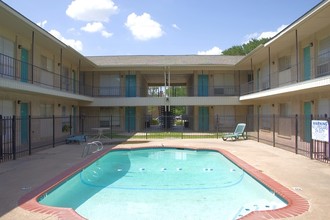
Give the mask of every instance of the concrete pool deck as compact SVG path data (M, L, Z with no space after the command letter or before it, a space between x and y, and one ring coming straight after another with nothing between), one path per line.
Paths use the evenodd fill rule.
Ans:
M206 147L224 149L273 179L307 200L309 204L309 210L301 215L285 219L318 220L328 219L330 215L330 165L314 160L283 150L267 145L250 140L242 141L229 141L225 142L219 139L159 139L157 140L146 140L141 143L137 140L116 146L116 140L113 140L114 144L105 145L106 149L123 146L124 147L129 147L129 145L152 146L169 146L201 148ZM34 153L32 156L28 156L12 161L5 162L0 164L0 187L1 191L0 196L0 219L19 219L32 220L45 219L49 220L58 218L49 214L27 211L18 206L18 201L26 194L38 188L46 182L50 180L83 161L88 160L90 156L85 159L81 158L82 148L79 144L67 144Z

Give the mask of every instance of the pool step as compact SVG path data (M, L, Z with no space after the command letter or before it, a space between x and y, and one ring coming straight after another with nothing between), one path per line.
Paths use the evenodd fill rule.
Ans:
M274 203L267 203L267 201L262 201L264 202L258 202L245 204L245 205L241 207L235 215L233 219L234 220L238 219L250 213L251 212L261 210L272 210L277 209L283 207L279 205Z

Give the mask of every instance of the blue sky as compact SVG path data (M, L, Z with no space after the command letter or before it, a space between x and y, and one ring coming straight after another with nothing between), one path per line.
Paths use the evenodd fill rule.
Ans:
M205 0L201 1L189 0L24 0L2 0L7 4L82 54L87 56L104 55L176 55L205 54L218 54L234 45L240 45L252 38L271 37L301 16L322 0Z

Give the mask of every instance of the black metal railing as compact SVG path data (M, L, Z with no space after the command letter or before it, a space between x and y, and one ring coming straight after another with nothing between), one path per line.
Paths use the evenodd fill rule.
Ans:
M71 93L79 94L80 89L79 88L79 81L69 76L70 74L68 72L66 73L59 74L49 70L33 65L29 63L18 60L0 53L0 77L6 79L18 81L25 83L32 84L42 87L50 89L59 91L63 91Z
M35 152L47 148L54 147L60 144L65 144L65 140L71 135L85 134L90 138L96 137L99 128L106 128L103 133L107 139L105 141L114 139L120 141L131 139L177 138L182 139L207 138L220 139L224 133L233 132L237 124L243 122L247 125L245 130L249 139L260 142L298 154L325 162L330 162L330 153L329 142L316 140L312 139L311 128L311 124L312 120L323 120L330 124L330 118L326 115L322 116L304 115L285 116L275 115L239 115L228 116L214 115L207 117L196 118L191 115L174 116L173 115L153 117L149 115L142 116L122 115L97 116L57 117L53 116L49 117L27 117L23 118L14 116L4 117L0 115L0 162L2 162L33 154Z
M304 64L302 63L294 64L283 70L279 71L273 71L263 74L260 79L256 79L245 83L242 83L240 89L241 95L245 95L258 92L265 90L276 88L297 83L313 79L324 76L330 75L330 51L318 56L310 60L311 66L310 72L306 74L304 68L303 70Z

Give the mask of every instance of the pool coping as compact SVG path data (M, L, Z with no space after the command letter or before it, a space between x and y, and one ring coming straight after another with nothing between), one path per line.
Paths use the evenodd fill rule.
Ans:
M242 169L275 193L287 201L288 205L282 208L271 210L253 211L239 219L245 220L254 219L277 219L288 218L300 215L308 211L310 206L307 200L279 183L263 173L263 172L255 168L231 153L225 150L214 147L196 147L180 146L180 148L196 150L211 150L219 152L233 162ZM57 217L59 219L86 219L70 208L63 208L46 206L39 203L38 198L55 187L60 183L69 177L80 171L82 168L87 166L104 155L111 151L121 149L125 150L147 148L162 148L155 146L117 146L94 154L90 156L85 160L77 164L51 179L39 187L23 196L18 202L19 206L25 210L33 212L46 214ZM166 148L178 148L178 146L166 146Z

